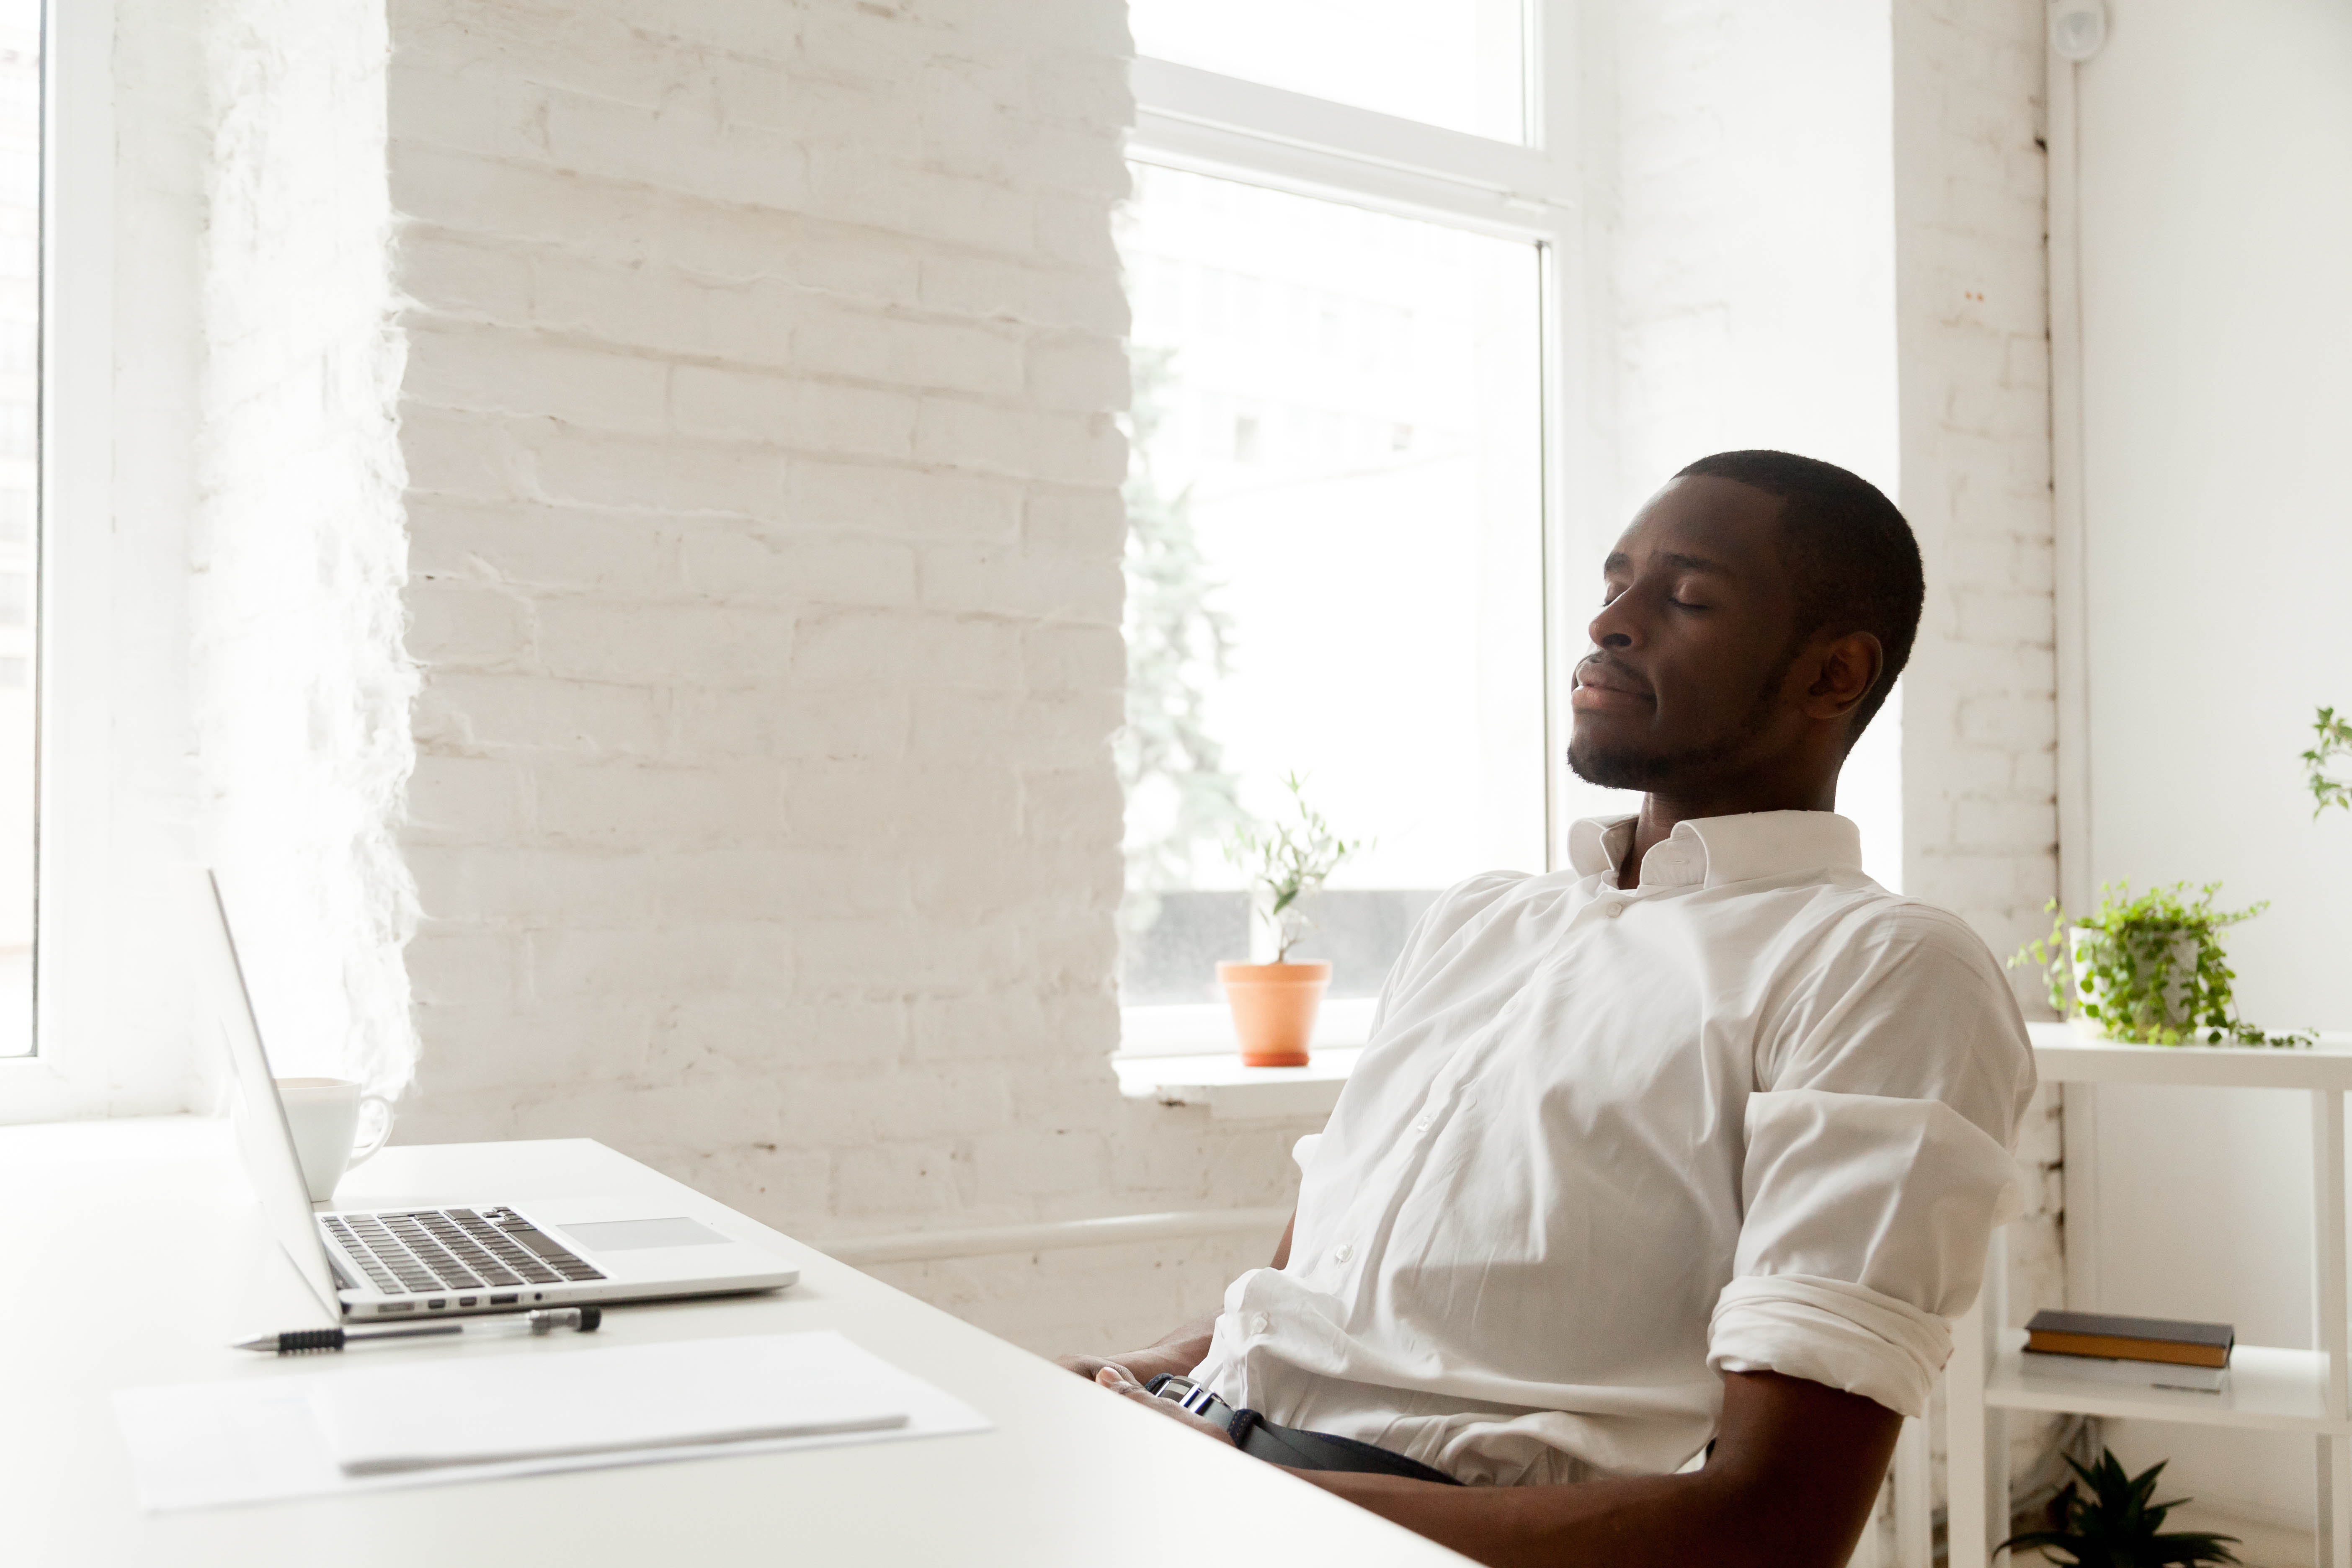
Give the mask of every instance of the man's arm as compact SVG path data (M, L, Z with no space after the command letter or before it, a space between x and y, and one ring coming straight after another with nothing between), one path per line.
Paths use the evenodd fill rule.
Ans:
M1214 1318L1206 1318L1182 1326L1144 1350L1103 1356L1073 1355L1056 1358L1059 1365L1093 1382L1106 1366L1116 1365L1127 1370L1139 1384L1147 1384L1159 1373L1183 1374L1199 1365L1206 1357L1213 1336ZM1271 1267L1279 1269L1286 1266L1296 1221L1295 1210L1272 1257Z
M1706 1468L1691 1474L1604 1479L1560 1486L1458 1488L1382 1476L1297 1471L1301 1478L1495 1568L1607 1563L1612 1568L1679 1568L1702 1562L1713 1568L1837 1568L1845 1562L1869 1517L1898 1433L1901 1417L1872 1400L1776 1373L1727 1373L1720 1436Z
M1559 1486L1460 1488L1375 1475L1293 1471L1303 1479L1495 1568L1610 1563L1610 1568L1680 1568L1702 1561L1713 1568L1837 1568L1846 1561L1870 1514L1899 1431L1901 1417L1874 1400L1774 1373L1727 1373L1718 1439L1705 1468L1687 1474L1603 1479ZM1220 1441L1231 1440L1214 1426L1141 1390L1157 1373L1187 1373L1207 1354L1213 1320L1203 1320L1168 1335L1148 1350L1113 1357L1066 1357L1059 1363ZM1276 1268L1286 1265L1296 1215L1272 1259Z

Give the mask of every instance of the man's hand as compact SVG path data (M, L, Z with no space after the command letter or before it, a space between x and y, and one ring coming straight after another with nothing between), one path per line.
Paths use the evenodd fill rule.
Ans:
M1107 1367L1117 1365L1134 1384L1146 1384L1160 1373L1182 1375L1195 1369L1207 1355L1213 1331L1213 1319L1204 1319L1181 1328L1148 1348L1105 1356L1073 1355L1056 1358L1056 1365L1094 1382Z
M1114 1362L1104 1363L1093 1377L1097 1384L1138 1402L1155 1411L1222 1443L1232 1446L1232 1439L1227 1432L1212 1421L1182 1408L1174 1403L1151 1395L1126 1367Z
M1146 1350L1099 1356L1073 1355L1055 1358L1057 1365L1090 1381L1098 1381L1106 1369L1117 1367L1139 1385L1162 1373L1183 1374L1198 1365L1205 1352L1205 1345L1197 1355L1187 1345L1175 1347L1155 1346Z

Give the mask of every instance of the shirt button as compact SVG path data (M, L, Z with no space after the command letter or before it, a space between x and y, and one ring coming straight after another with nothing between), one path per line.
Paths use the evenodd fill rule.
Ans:
M1254 1312L1249 1314L1246 1322L1247 1331L1254 1335L1262 1335L1268 1331L1270 1325L1270 1318L1265 1312Z
M1622 915L1625 907L1622 903L1612 902L1604 907L1603 913L1607 918L1615 919Z
M1423 1112L1412 1124L1415 1131L1426 1131L1433 1124L1434 1116L1431 1113Z
M1349 1262L1354 1255L1352 1245L1342 1243L1334 1249L1333 1256L1335 1261L1341 1264Z

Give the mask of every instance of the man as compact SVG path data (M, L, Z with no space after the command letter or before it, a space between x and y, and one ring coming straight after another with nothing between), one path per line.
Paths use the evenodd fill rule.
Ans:
M1576 667L1570 763L1588 781L1645 791L1638 816L1573 826L1568 870L1482 876L1448 891L1418 925L1388 980L1371 1039L1322 1134L1301 1142L1301 1196L1274 1263L1233 1283L1223 1313L1141 1352L1064 1364L1474 1557L1493 1563L1843 1564L1865 1521L1904 1415L1920 1415L2015 1185L2009 1150L2035 1079L2021 1016L1997 963L1958 917L1887 892L1861 873L1856 828L1832 812L1840 765L1906 662L1924 599L1920 556L1906 522L1880 491L1837 467L1755 450L1695 462L1643 508L1608 558L1591 653ZM1140 1386L1161 1373L1200 1384L1185 1410Z

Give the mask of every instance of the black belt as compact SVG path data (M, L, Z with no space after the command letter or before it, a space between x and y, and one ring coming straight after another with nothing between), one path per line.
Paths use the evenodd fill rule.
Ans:
M1237 1409L1188 1378L1163 1373L1151 1379L1146 1390L1223 1427L1240 1451L1269 1462L1298 1469L1381 1474L1449 1485L1461 1485L1454 1478L1409 1458L1353 1438L1279 1426L1247 1409Z

